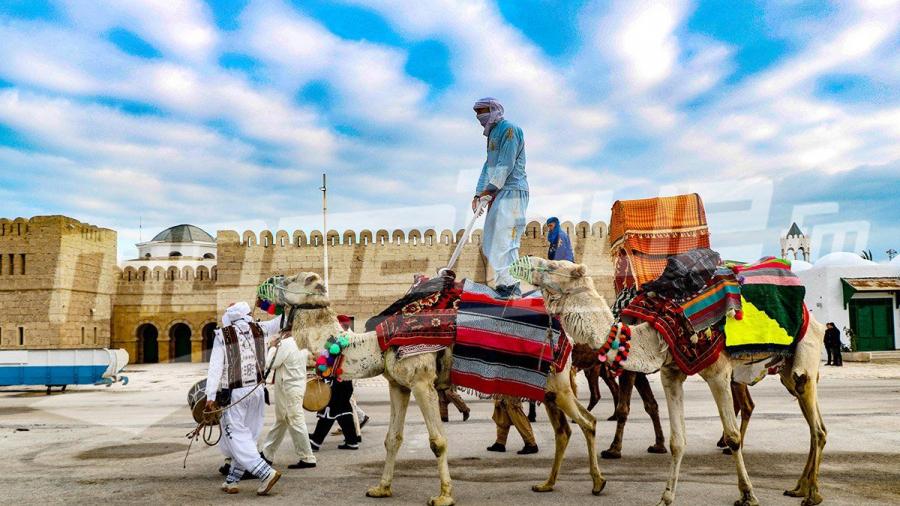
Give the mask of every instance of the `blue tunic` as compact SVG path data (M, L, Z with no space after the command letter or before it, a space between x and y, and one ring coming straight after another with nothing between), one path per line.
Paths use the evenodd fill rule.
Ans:
M558 233L558 237L555 244L551 244L548 251L548 259L553 260L567 260L574 263L574 254L572 249L570 240L567 234L564 230L560 229Z
M526 221L525 215L529 197L525 165L526 160L522 130L504 118L492 128L487 138L487 157L476 187L476 195L486 190L496 191L491 207L487 214L485 222L482 250L495 273L495 286L512 286L516 282L508 273L509 266L518 258L520 241L525 229Z

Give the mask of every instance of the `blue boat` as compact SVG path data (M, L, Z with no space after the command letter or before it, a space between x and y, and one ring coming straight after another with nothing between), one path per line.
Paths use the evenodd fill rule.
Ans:
M67 385L104 385L109 386L117 382L127 384L128 378L120 374L128 363L129 354L123 349L104 349L76 349L0 350L0 386L30 386L41 385L46 386L48 395L52 387L60 387L63 392Z

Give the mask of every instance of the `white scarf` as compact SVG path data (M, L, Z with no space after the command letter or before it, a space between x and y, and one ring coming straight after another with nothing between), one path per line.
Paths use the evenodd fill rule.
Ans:
M483 108L485 107L489 108L489 112L485 113L477 114L477 118L479 122L484 128L483 135L488 136L493 126L503 119L504 109L497 99L492 97L487 97L480 99L474 104L473 109Z

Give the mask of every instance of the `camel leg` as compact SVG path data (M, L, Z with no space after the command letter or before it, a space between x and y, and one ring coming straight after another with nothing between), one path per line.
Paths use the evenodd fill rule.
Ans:
M410 394L409 390L393 382L389 382L389 386L391 409L389 427L384 443L386 450L383 473L380 484L369 489L366 494L368 497L379 498L392 496L392 482L397 453L402 443L405 421Z
M732 385L730 379L730 370L723 367L717 367L715 364L701 372L701 376L706 380L715 400L723 427L725 443L731 449L735 464L738 478L738 486L741 493L741 498L734 502L735 506L758 506L758 501L753 492L752 487L743 458L741 447L741 437L734 411L734 401L732 395Z
M685 438L685 428L683 404L683 386L686 376L673 365L666 365L661 370L661 377L667 401L670 425L670 448L672 455L669 478L664 492L657 506L670 505L674 502L677 484L686 443Z
M601 397L599 385L599 367L595 366L583 370L588 383L590 394L590 399L586 408L589 412L594 408L599 401Z
M571 392L563 389L557 393L556 404L564 413L578 424L582 431L586 440L591 477L593 481L592 494L599 495L605 487L606 483L606 479L602 476L597 459L595 439L596 433L596 418L582 406Z
M555 450L554 459L549 477L544 483L532 486L532 490L536 492L548 492L552 491L557 480L558 475L571 434L571 429L567 420L564 412L556 405L555 401L545 400L544 404L547 412L548 418L554 431L555 439Z
M438 460L438 470L441 483L440 494L431 498L428 502L429 506L452 506L454 502L452 495L452 487L449 469L447 452L448 448L447 441L440 418L437 394L432 381L418 381L413 388L414 395L422 413L429 435L430 448Z
M806 381L806 378L789 378L786 374L782 374L782 381L791 393L797 398L802 412L809 426L810 434L810 449L804 470L795 488L784 492L785 495L793 497L803 497L802 506L811 506L821 503L823 499L818 490L817 478L823 450L826 443L827 431L820 413L817 398L817 386L815 381ZM795 386L799 383L805 386L801 391Z
M622 441L624 434L624 430L630 410L631 397L636 379L636 373L629 371L624 371L619 378L619 400L616 406L615 414L617 421L617 425L614 438L609 448L601 452L601 457L605 459L617 459L621 458Z
M658 405L649 382L646 375L642 373L636 373L635 386L643 402L645 411L651 419L653 424L655 436L655 444L647 448L647 453L662 454L668 453L665 447L665 440L660 421Z
M597 370L612 394L614 407L618 405L620 397L619 386L616 377L607 366L597 366ZM615 412L606 420L611 421L616 420Z
M755 406L751 397L748 385L732 382L731 385L735 414L741 416L741 423L740 427L741 439L741 445L744 446L746 432ZM732 450L726 446L724 433L717 444L718 448L723 448L723 454L732 455Z

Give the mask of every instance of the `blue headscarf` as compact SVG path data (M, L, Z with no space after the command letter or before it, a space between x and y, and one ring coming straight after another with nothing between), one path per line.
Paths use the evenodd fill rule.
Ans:
M549 232L548 239L549 243L554 247L559 239L560 225L558 218L554 217L550 217L546 222L546 226L553 222L555 225L552 231Z

